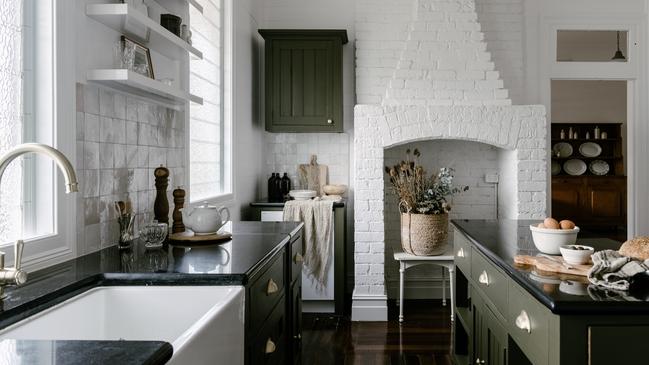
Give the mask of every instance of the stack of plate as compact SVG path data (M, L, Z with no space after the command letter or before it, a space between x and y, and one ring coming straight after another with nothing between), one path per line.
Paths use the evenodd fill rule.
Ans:
M605 175L610 171L610 167L608 163L606 161L600 160L595 160L590 163L589 168L590 172L594 174L595 175L601 176Z
M584 174L587 170L587 166L585 162L579 159L570 159L564 163L563 168L566 173L573 176L578 176Z
M572 147L569 143L563 142L559 142L553 146L553 150L555 157L561 158L565 158L571 156L573 152L573 148Z
M592 142L586 142L582 144L581 144L579 148L579 151L582 156L590 158L596 157L600 155L602 151L602 149L600 145L596 143Z

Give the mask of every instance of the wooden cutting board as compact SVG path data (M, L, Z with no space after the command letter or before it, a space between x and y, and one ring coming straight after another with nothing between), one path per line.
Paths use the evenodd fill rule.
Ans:
M328 167L325 165L318 164L316 155L312 155L309 164L300 164L298 168L298 175L300 179L301 188L302 187L307 190L313 190L317 192L318 196L322 196L325 195L322 189L324 185L327 185L327 181Z
M232 238L232 234L228 232L219 232L215 234L205 235L200 235L186 236L181 233L174 233L169 236L169 243L172 245L207 245L219 243L223 243L230 240Z
M551 259L540 256L516 255L513 261L517 264L520 264L533 266L540 271L579 276L587 276L588 272L592 266L592 264L579 265L567 264L573 268L569 269L557 261L565 262L561 256L556 256L556 259Z

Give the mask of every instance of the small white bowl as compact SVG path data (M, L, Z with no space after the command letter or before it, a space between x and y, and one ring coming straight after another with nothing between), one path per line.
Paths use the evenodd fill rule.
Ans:
M322 189L325 194L330 195L336 195L341 196L345 193L347 189L347 185L337 184L330 184L328 185L324 185Z
M293 190L289 191L289 196L293 197L296 200L308 200L313 198L317 196L317 192L313 190Z
M578 265L583 264L587 264L590 260L591 255L594 253L594 248L589 246L570 244L572 245L564 245L560 247L560 252L563 257L564 261L570 264ZM581 249L575 249L575 247L583 248Z
M551 255L560 255L560 246L567 245L573 245L576 241L577 235L580 230L578 226L568 230L564 229L557 229L539 228L533 225L530 225L533 241L536 247L540 252Z

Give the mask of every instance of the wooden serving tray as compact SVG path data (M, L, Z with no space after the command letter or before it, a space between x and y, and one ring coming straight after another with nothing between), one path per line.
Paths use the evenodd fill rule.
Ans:
M169 244L174 245L205 245L223 243L231 239L232 234L228 232L217 232L216 234L206 235L199 235L187 236L180 233L174 233L169 236Z
M555 260L540 256L516 255L514 258L514 262L518 264L534 266L539 271L578 276L587 276L590 269L594 265L590 264L581 264L583 265L566 264L573 268L569 269L557 261L565 262L561 256L554 256Z

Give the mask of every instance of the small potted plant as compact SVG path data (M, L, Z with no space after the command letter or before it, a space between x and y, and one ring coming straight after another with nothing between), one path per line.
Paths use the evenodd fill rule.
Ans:
M446 250L448 234L448 213L451 207L447 200L450 197L461 192L468 190L468 186L460 187L453 187L453 169L444 167L439 169L438 173L429 175L419 163L420 152L416 149L411 153L410 148L406 152L406 159L395 166L386 166L385 171L389 176L392 187L399 200L399 208L401 216L401 242L403 250L408 253L421 256L429 256L442 254Z

